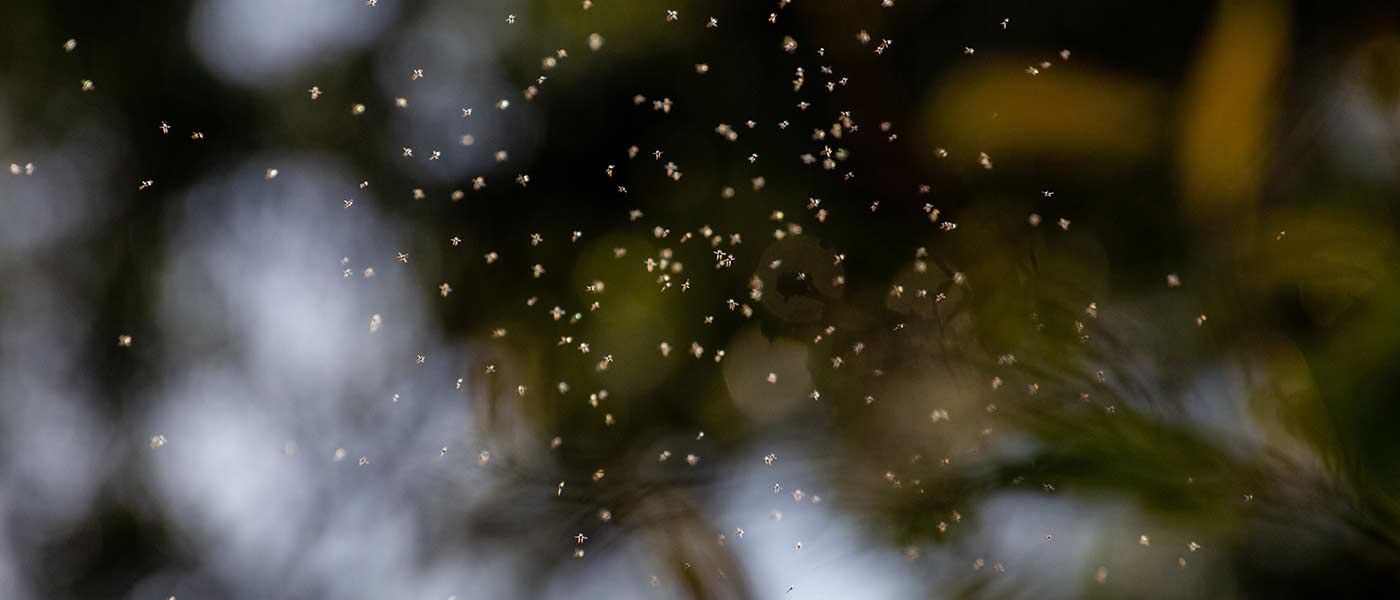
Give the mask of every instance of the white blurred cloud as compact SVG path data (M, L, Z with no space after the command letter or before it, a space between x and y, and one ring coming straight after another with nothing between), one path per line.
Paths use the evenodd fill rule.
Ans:
M148 451L145 460L163 512L205 561L204 573L247 598L292 595L345 598L419 597L464 585L453 572L437 569L438 554L460 558L463 548L427 546L429 531L461 522L485 476L466 447L471 433L467 394L454 386L467 360L438 334L410 264L394 262L393 255L407 243L407 232L365 201L346 211L334 191L354 181L344 168L306 156L263 156L193 188L172 222L174 245L163 277L161 334L169 376L144 422L146 430L166 436L166 446ZM369 317L382 312L385 327L370 333ZM277 164L281 175L273 181L261 177L267 165ZM340 257L351 258L352 277L343 278ZM364 267L373 266L379 274L364 279ZM425 365L414 364L418 353L429 357Z
M279 85L315 65L331 63L348 52L368 45L393 22L397 7L395 2L381 2L375 7L351 0L201 0L193 11L190 26L191 43L197 55L220 77L233 83L255 88Z

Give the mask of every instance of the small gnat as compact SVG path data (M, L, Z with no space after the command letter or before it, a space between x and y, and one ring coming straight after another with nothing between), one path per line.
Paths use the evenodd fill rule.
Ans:
M77 48L78 44L76 39L71 38L64 42L63 46L64 52L71 52Z
M370 332L377 332L381 327L383 323L383 320L380 314L376 313L370 317L369 324L369 328Z
M150 437L149 445L151 449L159 449L165 446L167 441L165 436L162 434L158 434Z
M119 347L130 347L132 344L132 336L123 334L118 336L117 343Z

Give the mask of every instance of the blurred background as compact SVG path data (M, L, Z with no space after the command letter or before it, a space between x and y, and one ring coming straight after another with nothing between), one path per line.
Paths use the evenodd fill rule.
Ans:
M81 3L16 0L0 5L0 269L0 598L332 598L989 598L1353 596L1400 588L1400 269L1396 260L1400 174L1400 8L1392 2L1228 0L1183 2L532 0L215 0Z

